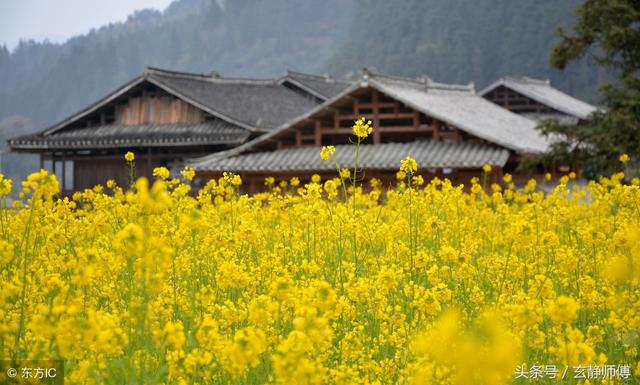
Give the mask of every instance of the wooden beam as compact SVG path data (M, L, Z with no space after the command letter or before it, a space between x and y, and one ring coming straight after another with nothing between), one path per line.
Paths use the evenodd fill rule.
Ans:
M381 119L385 119L402 118L411 119L415 116L413 112L406 112L404 113L379 113L378 112L377 117ZM355 120L360 118L360 116L354 115L344 114L340 114L339 117L342 120ZM373 116L370 118L373 119ZM371 115L375 115L375 113Z

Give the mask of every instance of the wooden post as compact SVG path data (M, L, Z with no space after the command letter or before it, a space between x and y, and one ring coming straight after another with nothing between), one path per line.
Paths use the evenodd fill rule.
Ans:
M380 130L381 130L380 124L379 113L379 96L377 90L373 90L372 101L374 117L373 118L373 144L379 144L381 140Z
M147 169L148 175L149 176L151 176L153 172L151 162L151 148L149 147L147 151L147 163L148 171Z
M432 122L431 124L433 136L433 140L438 141L440 140L440 136L439 125L438 121L436 119L432 118Z
M319 120L315 120L314 134L315 138L315 144L316 146L320 146L322 143L321 128L321 124Z
M64 154L64 152L61 159L62 164L61 181L60 180L61 186L60 184L60 189L63 193L64 195L66 183L65 178L66 180L66 164L65 160L66 158Z

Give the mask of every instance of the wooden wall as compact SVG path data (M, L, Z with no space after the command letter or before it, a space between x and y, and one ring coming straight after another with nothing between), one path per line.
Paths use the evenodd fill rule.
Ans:
M196 108L181 100L169 95L143 95L143 96L129 98L126 104L117 105L115 111L115 122L125 125L136 125L148 123L166 124L177 123L199 123L204 121L204 114L200 109Z
M99 184L104 186L107 180L114 179L119 186L124 187L128 185L128 166L123 158L120 154L119 156L107 157L74 158L74 191L81 191ZM135 171L136 177L144 176L151 179L153 168L161 166L162 159L156 158L145 158L145 156L136 154Z

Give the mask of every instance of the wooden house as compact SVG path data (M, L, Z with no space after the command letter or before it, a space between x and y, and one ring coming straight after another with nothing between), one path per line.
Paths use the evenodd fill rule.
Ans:
M480 92L481 96L511 111L534 119L538 121L551 119L566 124L581 124L589 120L589 115L597 110L596 107L552 87L549 80L540 80L527 77L504 76Z
M497 180L504 171L512 172L524 154L545 152L549 143L535 128L536 122L501 107L478 95L472 85L456 85L436 83L427 78L411 79L383 75L364 70L361 78L303 114L281 125L274 130L237 147L187 162L196 169L198 177L204 180L217 177L224 171L235 171L243 177L249 191L261 190L265 176L284 178L295 176L308 180L315 173L327 178L337 175L334 162L322 161L319 156L321 145L336 145L335 159L342 166L352 166L354 148L346 145L353 139L352 128L355 119L362 117L372 120L374 129L362 146L359 163L365 171L365 178L377 177L387 183L394 179L402 158L409 155L415 158L426 180L434 176L447 177L456 182L468 182L469 178L480 175L483 164L488 164L494 167L493 178Z
M136 153L136 170L138 176L150 176L153 168L184 159L206 155L237 146L272 130L309 111L346 86L346 83L323 77L317 77L291 72L280 78L259 80L236 78L224 78L214 73L203 75L147 67L143 74L73 115L39 133L10 139L8 143L12 151L36 153L40 155L42 167L57 175L64 193L69 193L102 184L111 178L123 186L127 181L127 172L123 156L128 150Z

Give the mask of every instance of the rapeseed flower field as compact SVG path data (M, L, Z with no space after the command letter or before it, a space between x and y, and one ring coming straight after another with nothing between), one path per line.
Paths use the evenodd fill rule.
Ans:
M415 160L408 158L398 165L398 186L383 190L379 182L360 183L361 170L336 165L336 179L311 181L266 179L267 191L250 197L241 193L242 178L230 172L191 195L192 168L172 179L168 169L156 168L153 181L132 178L132 186L117 186L111 181L68 198L60 198L56 177L40 170L23 182L23 200L6 204L11 182L0 176L0 264L0 358L64 359L66 384L548 384L638 383L640 368L640 183L617 174L584 187L570 187L570 176L563 177L551 193L542 193L534 180L517 189L508 174L502 182L488 186L484 177L463 188L437 178L425 185ZM372 131L363 119L354 126L358 142ZM326 146L318 156L330 162L334 149ZM131 152L126 158L133 176L136 157Z

